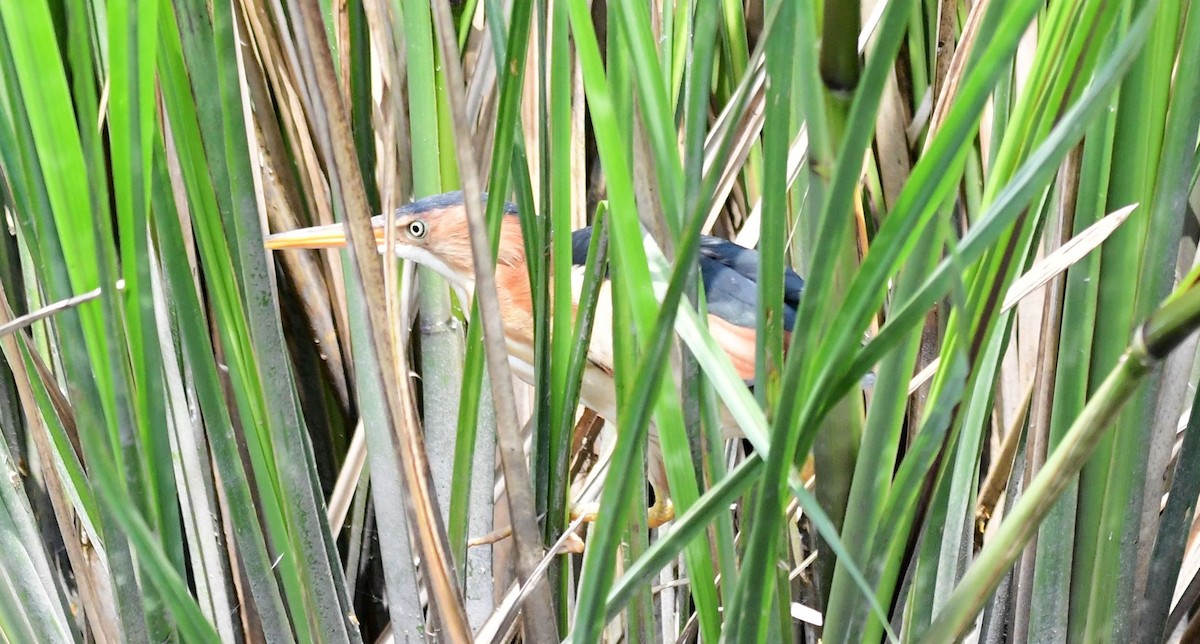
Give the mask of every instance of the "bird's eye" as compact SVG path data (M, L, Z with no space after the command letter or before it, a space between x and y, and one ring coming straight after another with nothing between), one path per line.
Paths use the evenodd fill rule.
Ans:
M416 239L421 239L427 234L427 228L426 223L418 219L413 221L408 224L408 232L410 236Z

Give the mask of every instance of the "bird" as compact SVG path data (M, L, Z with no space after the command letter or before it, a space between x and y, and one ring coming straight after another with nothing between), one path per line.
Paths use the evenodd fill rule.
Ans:
M725 239L701 235L698 257L700 278L704 288L710 332L725 351L740 377L751 387L755 376L758 252ZM457 191L420 198L396 210L394 218L394 249L397 257L425 266L445 278L466 304L474 292L474 269L463 192ZM496 285L510 366L515 376L534 385L534 315L525 247L516 206L505 202L496 262ZM580 403L611 423L616 421L617 405L613 373L613 334L611 284L607 275L601 283L591 339L580 390ZM276 233L265 237L265 246L270 250L336 248L347 246L346 227L340 223ZM648 510L648 523L652 528L672 519L674 513L656 434L652 430L648 446L648 478L654 491L654 503ZM577 312L593 228L585 227L572 232L572 290L574 307ZM791 334L805 281L790 268L784 268L782 316L785 336ZM386 216L372 217L374 234L381 253L385 252ZM727 416L723 421L725 437L732 438L741 435L735 423ZM595 511L575 508L572 513L594 519Z

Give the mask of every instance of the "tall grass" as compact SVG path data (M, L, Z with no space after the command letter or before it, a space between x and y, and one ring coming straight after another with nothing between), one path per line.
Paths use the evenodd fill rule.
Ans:
M1200 573L1197 385L1200 15L1189 3L1143 0L817 2L813 0L552 2L31 0L0 3L0 197L7 226L0 238L0 467L0 633L6 641L377 641L382 639L636 641L1162 641L1196 636ZM534 296L537 343L533 386L508 373L489 262L478 264L478 297L463 303L434 272L380 259L366 218L426 195L465 190L476 257L493 257L504 202L518 206ZM699 234L719 234L759 250L754 388L747 388L710 329L697 264ZM610 279L619 418L603 420L577 406L599 279ZM349 250L266 253L266 233L347 221ZM654 428L677 516L663 528L647 529L646 440ZM571 230L596 225L579 312L570 305ZM783 266L807 279L793 327L784 329ZM596 523L570 522L571 507L598 503ZM726 410L745 438L726 440L720 426Z

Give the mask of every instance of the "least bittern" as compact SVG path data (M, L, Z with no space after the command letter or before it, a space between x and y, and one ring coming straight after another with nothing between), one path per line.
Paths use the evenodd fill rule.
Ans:
M725 350L740 376L750 382L755 376L758 253L726 240L704 236L700 244L699 267L706 298L710 332ZM474 288L473 262L462 192L453 192L421 199L399 209L393 219L396 230L394 237L396 256L428 267L444 277L464 297L470 297ZM522 234L515 208L508 204L503 218L496 268L496 282L510 362L515 374L527 383L534 384L534 322L529 277ZM613 333L610 284L605 280L601 288L579 402L607 420L615 421L617 408L613 375ZM322 248L343 247L347 242L345 226L339 224L306 228L272 235L265 242L270 249ZM656 494L649 518L651 525L659 525L674 516L656 436L651 431L649 478ZM784 280L784 328L790 333L804 281L789 269ZM592 229L588 227L573 232L573 264L578 268L584 267ZM372 218L379 249L384 251L386 218L382 215ZM572 271L573 302L578 306L584 271ZM735 423L725 422L725 434L731 437L741 435Z

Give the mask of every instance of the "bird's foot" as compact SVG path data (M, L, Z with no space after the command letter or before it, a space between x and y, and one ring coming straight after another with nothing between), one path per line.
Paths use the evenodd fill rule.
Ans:
M675 515L673 503L667 498L656 499L654 504L647 510L648 528L656 528L673 519ZM582 518L583 522L595 522L598 516L599 508L599 503L583 503L573 505L570 512L570 517L572 521Z
M673 503L669 498L658 498L655 502L648 510L648 526L651 528L657 528L674 518L675 514Z
M589 502L587 503L572 503L569 513L569 517L572 522L582 519L584 523L591 523L596 521L599 514L599 502Z
M583 554L585 549L585 544L582 538L573 532L567 534L559 550L559 554Z

